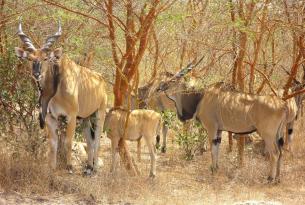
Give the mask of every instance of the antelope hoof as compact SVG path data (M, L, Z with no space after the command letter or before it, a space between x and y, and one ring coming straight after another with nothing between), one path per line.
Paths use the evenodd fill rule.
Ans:
M73 169L72 165L67 165L67 170L69 174L73 174Z
M149 178L154 179L156 176L156 174L151 172L150 171Z
M161 148L161 152L164 153L166 153L166 147L162 146Z
M241 168L245 167L244 166L244 162L243 161L239 161L238 167L239 166Z
M212 174L216 174L218 169L218 166L215 167L211 165L210 167Z
M84 176L91 176L93 173L93 167L89 165L86 165L85 169L83 173Z
M270 176L267 178L268 183L271 184L275 184L279 183L279 179L277 178L278 177L274 178Z
M277 177L275 179L275 184L279 184L280 183L280 179L281 178Z
M276 185L277 184L281 183L281 179L280 178L276 178L275 181Z

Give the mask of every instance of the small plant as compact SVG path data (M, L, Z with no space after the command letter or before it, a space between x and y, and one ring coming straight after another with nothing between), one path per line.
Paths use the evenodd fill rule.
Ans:
M12 44L8 46L6 55L0 56L0 119L1 123L0 128L1 135L0 136L0 142L11 148L17 157L20 155L24 155L24 151L37 159L44 153L46 148L45 144L46 140L44 132L40 129L38 124L37 99L37 88L34 81L33 82L29 71L28 66L24 61L17 60Z
M168 128L172 129L174 127L177 121L176 113L169 110L164 110L166 111L162 111L161 113L163 121L164 124L168 126ZM174 121L175 123L173 123Z
M164 111L162 114L163 121L168 127L169 128L175 131L177 137L176 141L178 144L183 150L185 154L185 158L188 160L194 159L193 158L196 153L202 153L206 151L207 141L207 135L206 131L202 128L202 125L198 122L188 122L184 124L183 129L181 125L181 123L177 118L176 113L168 110ZM189 124L188 128L185 127Z
M186 131L185 128L183 131L178 133L177 138L177 142L182 149L184 150L185 154L185 158L188 160L192 160L196 153L200 152L201 153L205 151L206 151L207 138L207 134L205 130L203 130L201 124L198 122L192 122Z

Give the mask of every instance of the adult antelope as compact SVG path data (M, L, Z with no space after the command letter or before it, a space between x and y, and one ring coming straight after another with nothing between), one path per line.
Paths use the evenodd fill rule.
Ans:
M138 88L138 96L132 95L131 98L131 110L139 108L142 109L152 109L159 112L163 112L168 110L176 112L176 108L175 104L166 94L158 92L158 90L161 86L165 84L166 80L167 79L163 79L155 83L152 82L142 87ZM174 75L174 74L167 72L164 73L165 78L175 79L183 77L187 73L199 64L203 60L204 56L203 55L199 61L196 64L190 63L184 68L180 71ZM192 102L192 100L200 98L200 91L196 91L192 90L192 94L183 92L185 91L180 89L180 92L176 90L176 93L186 99L184 103ZM163 123L162 130L163 139L161 148L161 152L165 154L167 147L167 137L168 127L166 123ZM138 145L138 158L140 159L141 142L139 138ZM157 146L159 146L160 136L157 136ZM126 103L128 99L126 95L125 99ZM177 112L179 118L180 117L179 112Z
M175 95L174 91L179 89L179 83L177 86L177 79L173 78L162 85L158 90L163 91L175 102L181 120L186 120L195 118L200 121L207 131L211 146L212 164L211 168L214 173L218 168L218 160L219 146L221 142L221 135L222 131L227 131L239 134L245 134L257 131L264 140L266 145L266 148L270 155L270 170L268 179L270 182L274 180L279 180L283 141L283 130L288 118L286 102L276 96L264 96L254 95L232 91L231 87L223 83L218 83L204 90L201 100L196 99L189 103L183 103L183 99L179 95Z
M291 145L292 139L293 141L294 124L295 122L298 118L302 105L305 95L304 94L300 94L286 100L287 112L288 110L287 118L286 133L284 143L284 147L286 147L287 151L288 151L292 152ZM305 84L295 80L294 84L291 89L288 89L292 92L295 92L300 90L303 89ZM278 91L278 96L283 96L284 90L282 89Z
M72 147L72 141L75 131L77 117L84 119L85 126L84 131L88 146L88 161L84 174L90 174L96 168L98 157L99 142L104 122L107 97L103 78L97 73L86 68L78 65L66 56L62 54L62 49L58 48L52 51L50 48L61 35L62 32L60 23L59 21L58 30L53 36L48 37L44 45L40 48L36 49L28 36L23 33L20 20L18 30L18 34L26 49L16 47L15 50L17 56L23 59L27 59L31 62L32 70L32 74L37 83L40 93L39 103L40 109L39 119L41 128L46 127L47 134L49 138L49 164L53 171L56 167L56 159L58 144L58 135L57 133L59 117L64 116L67 122L65 142L65 146L67 161L67 170L72 173L71 153Z

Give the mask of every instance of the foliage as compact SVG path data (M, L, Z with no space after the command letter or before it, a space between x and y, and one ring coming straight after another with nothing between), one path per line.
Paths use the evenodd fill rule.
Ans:
M167 110L163 112L162 113L162 117L165 124L171 129L175 131L176 141L180 147L184 152L185 158L188 160L192 160L196 153L201 153L205 151L206 151L207 141L207 134L200 123L201 122L186 122L183 126L182 124L177 118L176 113L171 111ZM187 128L186 130L186 126L188 126Z
M44 149L45 141L38 125L37 111L36 107L37 103L36 89L27 70L27 65L20 61L16 58L12 47L9 46L7 55L0 56L0 121L2 122L0 125L0 131L2 134L1 140L11 146L18 154L20 149L36 157L40 155L42 149Z
M185 154L185 158L188 160L192 160L195 155L198 152L202 153L202 152L206 151L207 141L207 135L206 131L202 129L202 125L198 122L191 122L191 123L187 130L182 131L184 132L179 132L177 136L177 141L179 145L183 150Z
M158 7L163 12L158 13L151 25L152 30L145 30L148 34L145 42L141 48L139 41L134 44L136 49L129 53L135 57L140 49L146 47L145 52L139 63L139 79L140 85L146 84L153 74L153 69L157 69L157 80L159 74L164 71L174 73L195 59L205 55L204 61L187 77L196 80L200 87L205 87L220 81L231 82L234 76L234 67L239 63L237 70L241 71L239 80L244 81L245 92L259 93L260 89L265 94L270 93L265 79L255 70L259 70L265 73L272 85L276 88L282 88L288 78L282 68L290 70L290 80L295 78L300 79L302 72L299 68L304 67L304 1L298 0L290 1L286 0L280 1L276 0L234 1L226 0L200 1L188 0L175 2L169 8L165 9ZM16 33L19 16L23 16L23 29L37 47L43 43L48 35L52 34L56 29L57 19L61 19L63 34L56 46L62 46L66 54L77 62L90 52L94 52L94 59L90 68L100 73L111 82L114 82L116 67L114 62L112 46L118 47L117 52L122 59L128 58L126 45L131 42L133 38L140 40L137 31L142 21L141 15L147 13L150 6L144 8L142 14L141 7L148 1L138 0L132 1L134 5L130 19L134 19L134 25L130 24L126 28L127 15L125 2L119 1L113 1L113 15L108 15L104 3L109 1L55 1L45 0L41 1L26 0L17 2L3 1L0 5L0 141L13 152L12 156L20 159L21 154L30 155L32 160L45 155L45 138L43 132L39 129L37 117L37 99L36 86L31 77L27 63L18 60L15 56L13 47L22 45ZM174 113L166 111L162 114L165 122L176 134L178 144L185 153L186 159L192 159L197 152L204 150L207 143L207 135L198 124L191 125L189 131L184 131ZM115 29L116 39L110 39L107 15L112 18ZM109 105L113 102L112 86L108 83L109 97ZM78 127L76 139L81 140L81 127ZM264 7L268 13L264 16ZM296 58L302 54L303 58ZM133 37L127 41L128 36Z
M174 127L176 123L172 123L175 122L176 122L176 116L175 112L173 112L169 110L166 110L161 113L161 114L163 121L164 124L170 129L174 128Z

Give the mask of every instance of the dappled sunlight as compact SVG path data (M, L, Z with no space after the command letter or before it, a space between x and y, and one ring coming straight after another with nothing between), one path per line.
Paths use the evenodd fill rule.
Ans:
M61 204L166 205L205 204L260 205L305 204L305 147L304 138L305 120L303 104L305 97L305 37L304 33L305 13L305 0L140 0L72 0L10 1L0 0L0 204Z

